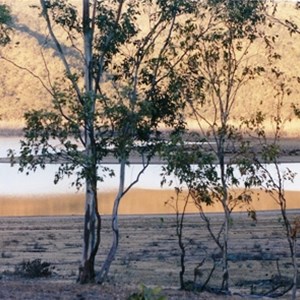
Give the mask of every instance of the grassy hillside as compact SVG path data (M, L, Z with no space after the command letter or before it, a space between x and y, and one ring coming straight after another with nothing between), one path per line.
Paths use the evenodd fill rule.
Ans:
M18 68L4 59L0 59L0 96L1 100L0 111L0 128L18 128L23 126L23 113L30 109L50 106L51 97L42 84L33 74L41 78L47 86L49 78L52 82L63 69L47 33L46 26L39 14L39 10L29 7L40 4L38 0L2 0L1 2L10 5L14 21L14 31L12 43L0 51L2 56L22 67L23 69ZM270 113L274 110L274 96L275 92L270 86L269 81L264 78L243 88L234 112L236 118L242 115L248 115L252 113L259 107L264 111ZM290 36L285 29L280 26L276 26L271 29L271 34L278 33L277 51L282 55L282 59L279 63L279 67L283 69L291 78L300 75L300 35ZM300 103L300 85L295 78L288 81L293 93L288 99L284 99L284 115L286 119L294 118L291 109L291 103ZM300 23L300 11L295 9L294 2L279 1L278 16L283 19L292 19ZM262 44L257 44L251 54L251 60L256 61L264 60L261 49ZM298 130L300 124L297 120L287 124L287 131L289 135L298 136ZM76 56L71 49L67 49L72 62L76 65ZM72 0L72 4L79 4L82 0ZM48 70L45 66L44 59L47 63ZM30 70L30 73L24 69Z
M39 15L40 11L30 6L39 4L39 0L24 0L20 1L14 0L1 1L10 6L12 13L14 22L13 26L14 30L11 43L3 49L0 50L2 55L9 60L22 67L21 69L9 62L3 59L0 60L0 92L1 104L0 109L1 123L0 127L13 127L17 128L23 126L23 113L29 109L44 108L49 106L51 101L51 97L42 84L38 77L43 81L46 86L49 86L49 78L52 82L63 70L62 65L54 49L54 45L49 38L45 23ZM80 0L71 2L75 2L82 2ZM48 64L46 69L45 61Z

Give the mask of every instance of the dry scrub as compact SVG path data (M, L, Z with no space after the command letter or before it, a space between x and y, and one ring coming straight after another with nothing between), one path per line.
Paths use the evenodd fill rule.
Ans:
M102 287L96 286L81 286L75 284L79 260L81 255L82 225L82 217L46 217L0 218L0 226L1 264L0 268L1 280L0 298L18 299L20 295L28 295L24 299L30 299L29 294L33 299L53 298L59 295L64 295L64 299L75 299L79 294L88 299L99 299L99 295L106 295L106 299L124 299L138 289L139 284L145 284L149 286L159 286L163 288L163 293L170 295L170 299L199 299L199 295L178 291L179 252L175 230L175 217L171 215L122 217L120 221L121 235L120 247L111 273L110 282ZM278 283L278 276L282 275L280 283L284 284L283 279L290 276L291 265L286 241L278 213L258 213L258 223L253 222L243 213L233 214L229 250L232 292L239 294L264 293ZM187 250L187 277L192 281L194 268L202 259L204 255L214 254L214 244L196 214L187 218L184 235L190 239L190 244ZM50 263L54 268L50 277L45 279L33 279L29 280L15 274L15 267L23 261L39 259ZM103 260L109 245L108 235L109 227L109 218L105 218L103 224L103 245L98 256L99 261ZM203 293L201 299L227 299L222 296L214 296ZM210 216L216 226L221 221L219 215L214 214ZM203 272L209 272L211 265L209 258L203 266ZM220 279L220 268L213 280L213 285L217 285ZM229 299L241 299L238 295Z

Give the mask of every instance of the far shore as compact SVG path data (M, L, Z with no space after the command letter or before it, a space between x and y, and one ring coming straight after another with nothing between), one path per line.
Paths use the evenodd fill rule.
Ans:
M82 215L84 211L84 193L76 193L74 194L50 194L13 196L5 195L0 196L0 216L55 216ZM120 215L153 215L176 214L175 201L176 195L174 189L159 189L155 190L149 189L138 189L137 188L128 192L122 200L120 205L119 212ZM269 195L262 191L258 190L253 190L252 201L250 205L237 205L233 212L246 212L250 209L260 212L265 211L279 211L279 206ZM114 200L116 196L117 192L113 190L108 192L100 192L98 197L100 212L103 215L111 215ZM295 210L300 209L300 191L286 191L287 205L287 210ZM210 206L203 206L206 213L218 213L223 211L220 202ZM190 201L186 209L186 214L195 214L199 213L197 207ZM178 207L181 212L184 203L185 192L180 197ZM237 196L240 191L236 190L234 192Z
M300 163L300 138L298 137L296 138L281 138L279 142L281 149L281 154L279 158L279 163ZM133 152L129 159L129 164L142 164L142 157L137 153ZM109 155L103 159L101 163L108 164L118 164L118 161L113 155ZM166 162L162 158L158 156L154 156L150 163L153 164L162 164ZM253 138L253 150L259 153L261 146L257 140ZM2 132L0 128L0 142L2 138L18 138L22 139L21 135L1 135ZM0 157L0 163L11 163L10 159L6 157ZM227 158L228 160L233 153L228 152ZM267 142L272 143L272 138ZM8 150L10 145L7 145ZM16 157L16 161L19 159Z

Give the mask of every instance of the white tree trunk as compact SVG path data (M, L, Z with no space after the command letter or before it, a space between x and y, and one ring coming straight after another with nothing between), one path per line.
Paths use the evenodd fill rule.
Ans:
M120 171L119 186L118 193L115 199L112 214L112 221L113 241L109 252L98 276L97 277L97 282L101 283L106 279L109 272L110 267L115 257L117 250L119 242L119 236L118 217L118 213L120 202L122 198L124 193L125 179L125 174L126 160L122 157L120 164Z
M101 219L98 211L97 194L97 156L94 138L94 127L95 99L92 88L93 87L92 76L92 43L93 35L90 23L90 0L83 0L83 23L84 45L84 56L85 60L84 69L85 94L83 106L85 117L84 123L85 123L84 133L85 137L85 153L86 157L85 168L86 185L85 204L84 232L83 251L81 264L79 270L79 282L84 283L93 282L95 279L95 275L94 264L100 241Z

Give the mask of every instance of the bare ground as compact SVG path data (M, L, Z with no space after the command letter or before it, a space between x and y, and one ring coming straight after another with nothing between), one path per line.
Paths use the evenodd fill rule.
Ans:
M0 217L0 228L1 261L0 270L0 299L127 299L129 295L138 290L141 283L151 287L162 287L162 295L167 295L169 299L251 299L256 294L262 295L273 289L276 294L284 289L292 271L287 244L278 212L259 212L257 222L250 221L244 213L233 214L229 247L231 296L217 295L210 293L183 292L178 290L179 257L180 253L177 245L175 219L172 215L148 216L123 216L120 221L121 235L120 248L111 270L109 282L104 285L82 285L76 284L77 271L81 255L82 225L82 217ZM203 224L196 215L189 215L186 220L185 231L187 249L186 264L186 280L193 280L195 266L206 256L206 261L202 268L202 277L197 278L199 286L203 283L212 265L212 256L218 261L218 253ZM40 259L54 267L52 275L46 278L30 279L20 275L15 269L22 261ZM96 265L98 269L105 256L110 243L110 221L107 216L103 221L102 243ZM218 264L210 288L217 288L220 284L222 267ZM220 214L210 214L216 229L222 222ZM292 211L290 217L298 215L299 211ZM280 299L289 299L289 295Z

